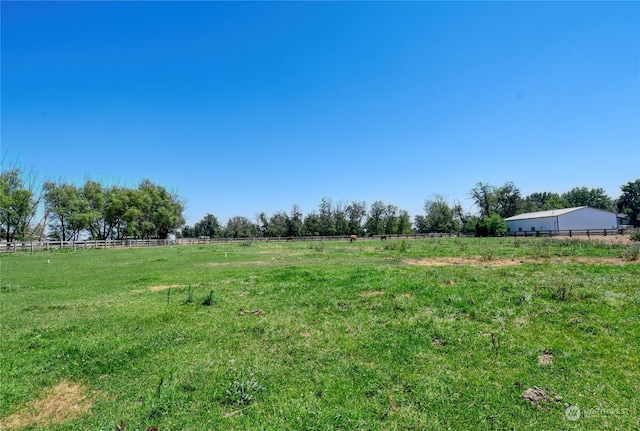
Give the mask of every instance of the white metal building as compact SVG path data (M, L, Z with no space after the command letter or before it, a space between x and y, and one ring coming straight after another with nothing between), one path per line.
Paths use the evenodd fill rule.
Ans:
M589 229L593 230L616 229L618 225L616 213L589 207L584 206L578 207L526 213L507 218L505 219L508 233L521 232L553 231L585 230Z

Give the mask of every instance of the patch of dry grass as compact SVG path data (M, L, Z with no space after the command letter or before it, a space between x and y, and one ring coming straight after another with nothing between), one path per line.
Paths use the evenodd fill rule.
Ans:
M0 429L18 429L33 426L46 427L55 424L62 424L82 415L90 410L93 405L92 397L81 384L69 382L65 380L59 384L44 391L40 397L29 402L23 406L15 413L8 416L0 422Z

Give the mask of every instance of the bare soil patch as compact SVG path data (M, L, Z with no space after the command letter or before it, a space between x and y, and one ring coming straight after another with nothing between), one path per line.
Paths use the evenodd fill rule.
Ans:
M511 259L486 259L479 256L475 257L438 257L419 259L413 259L405 260L405 263L411 265L432 267L439 266L461 266L465 265L498 267L505 266L513 266L528 263L538 262L569 263L594 264L622 265L631 263L618 258L566 256L554 256L547 258L543 258L523 257Z
M556 394L552 396L547 395L543 390L536 386L526 389L521 395L522 398L528 401L533 405L537 404L541 402L562 402L563 399L564 398Z
M243 266L250 266L267 265L271 263L264 260L255 260L253 261L249 261L227 262L211 262L202 264L201 266L208 267L220 267Z
M553 363L554 357L552 354L548 353L543 353L538 356L538 361L539 365L549 365Z
M55 424L62 424L76 418L89 411L93 405L92 396L88 395L86 389L80 384L70 382L65 380L59 384L45 391L40 398L30 401L15 413L0 421L0 429L17 429L31 426L46 427Z
M444 257L406 260L405 262L410 265L425 266L446 266L469 265L501 266L524 264L523 259L498 259L484 260L479 256L477 257Z
M173 284L169 285L159 285L151 286L150 285L149 290L156 292L174 288L183 287L183 285L177 284Z

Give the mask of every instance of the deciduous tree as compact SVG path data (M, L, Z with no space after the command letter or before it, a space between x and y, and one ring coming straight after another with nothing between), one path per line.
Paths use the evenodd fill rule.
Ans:
M594 208L610 211L615 211L615 203L613 199L608 196L603 188L595 188L589 189L586 187L575 187L561 196L567 203L569 207L588 206Z
M16 168L0 173L0 229L2 232L2 237L8 241L16 239L25 239L29 227L29 223L34 215L36 210L37 202L34 198L33 191L26 186L21 170Z
M617 203L618 211L628 215L630 219L630 223L637 227L640 226L640 179L637 179L621 186L622 193Z

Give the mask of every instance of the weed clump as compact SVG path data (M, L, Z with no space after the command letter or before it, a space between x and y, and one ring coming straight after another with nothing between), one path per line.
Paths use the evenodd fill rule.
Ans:
M640 260L640 244L633 244L623 250L622 251L620 255L621 258L627 261L636 261ZM640 231L636 232L640 234Z
M396 250L402 252L406 252L409 248L409 246L406 240L403 240L399 242L389 242L384 245L383 249L386 250Z
M212 289L202 303L203 306L211 306L213 303L213 291Z
M244 407L249 405L259 393L267 389L251 375L247 376L243 373L238 373L233 381L229 383L224 391L224 397L223 404Z
M189 305L193 303L194 302L193 293L193 288L191 284L188 286L187 297L184 302L184 305Z

